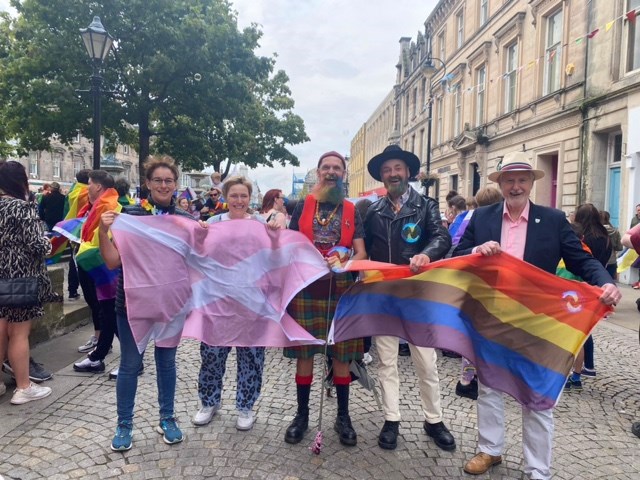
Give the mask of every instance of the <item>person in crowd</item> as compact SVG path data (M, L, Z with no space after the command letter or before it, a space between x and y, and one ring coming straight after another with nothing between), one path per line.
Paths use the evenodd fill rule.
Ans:
M266 192L263 198L262 206L260 210L260 213L265 220L269 223L273 218L282 229L287 228L286 209L285 205L286 199L281 190L277 189L271 189Z
M253 408L261 392L265 355L265 347L236 347L237 361L237 374L236 407L238 414L236 425L237 430L244 431L250 430L253 426L255 419ZM208 424L221 406L221 399L223 387L223 380L226 369L226 361L232 347L211 346L201 341L200 347L201 363L198 385L198 394L202 406L192 419L193 425L200 426ZM249 213L250 202L252 191L252 183L243 176L234 176L227 179L223 186L224 196L227 200L229 208L228 212L219 214L209 219L208 223L213 224L224 221L247 219L252 219L264 223L268 223L261 214ZM268 220L269 226L274 229L282 228L275 217Z
M636 224L636 225L630 228L622 237L621 242L624 247L631 248L640 254L640 224ZM632 423L631 431L636 437L640 438L640 420ZM640 312L640 298L635 301L638 309ZM640 340L640 331L639 333L639 342Z
M139 352L127 318L126 302L123 277L121 272L119 279L116 300L117 327L120 336L121 356L116 385L116 395L118 422L115 434L111 443L111 449L115 451L125 451L132 448L134 406L138 383L138 376L142 367L143 355ZM145 182L150 193L145 204L125 206L121 213L139 216L152 215L180 215L195 221L193 217L183 210L176 208L174 195L179 174L175 161L170 156L149 157L145 163ZM154 350L160 419L155 431L163 436L163 441L168 444L175 444L183 441L184 436L177 423L174 409L176 382L176 355L177 347L162 347L155 345ZM117 246L109 240L109 230L117 215L114 211L102 214L99 230L100 252L108 268L115 269L121 267L121 261Z
M176 202L177 207L189 213L191 213L191 206L190 202L187 198L183 197L179 197Z
M95 283L90 274L76 263L79 281L83 294L85 300L90 309L94 328L94 332L87 342L78 347L78 352L83 353L91 352L97 346L100 335L105 311L110 319L110 329L113 333L114 324L112 311L113 305L103 304L98 300ZM113 177L107 172L103 170L91 170L88 174L88 203L78 213L78 218L87 217L96 202L110 189L114 188L115 183ZM96 365L99 371L104 371L104 363ZM110 342L108 348L112 348Z
M545 172L533 168L527 154L523 152L512 152L504 156L501 169L489 175L489 180L497 182L504 198L503 202L476 210L459 244L453 252L454 256L478 253L487 256L496 255L503 251L554 274L561 257L564 261L567 269L592 284L602 286L601 302L612 306L620 301L621 294L600 262L583 250L580 241L565 218L565 214L558 210L533 204L529 197L535 181L543 177ZM478 442L479 452L464 465L464 472L477 475L485 473L493 466L501 463L505 440L505 413L502 393L479 383L477 404ZM537 411L522 407L522 434L524 465L524 473L532 479L551 479L551 471L553 424L553 409Z
M121 177L117 179L116 178L114 187L118 193L119 197L118 198L118 203L124 207L129 205L133 203L133 202L130 196L130 182L125 178Z
M215 187L211 187L209 192L209 196L203 206L200 210L200 218L206 221L211 217L226 211L226 204L223 199L222 189Z
M216 187L219 191L223 192L223 187L222 176L220 172L213 172L210 177L211 179L211 187Z
M589 249L592 255L605 269L613 251L613 246L607 230L602 222L600 213L594 205L588 203L578 206L575 212L575 221L582 235L581 240ZM585 343L574 364L573 371L564 387L568 389L581 390L582 388L581 375L583 371L586 376L595 376L596 372L594 362L594 344L593 337L591 334Z
M630 228L632 228L638 224L639 222L640 224L640 204L637 204L635 207L635 214L632 218L630 226Z
M478 391L477 374L475 366L467 359L462 356L461 363L461 371L460 378L456 386L455 392L459 396L475 400L477 399ZM475 197L476 204L475 208L492 205L503 201L502 193L495 187L490 186L479 189ZM462 237L475 210L475 209L469 211L469 215L461 225L455 237L452 238L452 242L456 247Z
M454 209L450 202L452 198L458 196L458 192L454 190L450 190L445 197L445 201L447 205L447 208L444 213L447 223L447 228L452 224L455 219L456 214Z
M95 373L100 373L105 371L104 359L111 349L114 337L118 335L115 308L115 295L111 298L99 298L94 279L78 264L78 269L85 298L97 303L99 323L98 328L94 325L96 340L95 347L88 351L88 355L82 361L74 363L73 368L76 372ZM113 190L115 183L110 174L103 170L90 171L88 189L90 207L87 211L87 216L102 196ZM89 232L88 236L93 237L93 232ZM83 238L87 235L83 232Z
M33 277L38 284L38 300L35 305L20 307L0 305L0 360L8 357L16 383L16 389L11 399L11 404L18 405L48 397L51 393L51 388L38 385L30 381L29 374L30 365L29 344L29 335L33 320L44 315L43 302L62 300L54 293L45 265L45 256L50 252L51 244L46 237L35 204L28 201L29 188L27 175L24 166L18 162L3 160L0 164L0 259L0 280ZM0 395L6 392L5 382L0 382Z
M471 211L479 207L475 196L469 196L471 197L467 197L465 201L466 205L466 209L467 211Z
M621 235L617 228L611 224L610 213L607 211L600 211L601 222L607 231L611 243L612 249L611 255L607 263L606 268L608 272L614 280L617 280L617 253L623 251L623 246L621 242Z
M38 189L38 191L35 196L35 200L38 205L39 205L43 198L51 192L51 185L48 183L44 183L42 187Z
M310 195L298 203L290 221L289 228L303 233L326 258L329 266L340 264L340 259L332 255L328 256L331 249L336 246L353 249L352 260L366 259L362 221L354 205L346 199L343 184L346 168L346 161L342 155L333 150L320 156L317 166L318 182ZM328 346L307 346L284 348L284 357L296 359L297 413L285 432L285 443L296 444L300 442L308 428L309 416L309 399L313 377L313 355L326 353L333 360L333 382L336 388L337 414L334 430L338 433L341 444L351 446L357 445L357 435L352 425L349 413L349 390L351 379L349 364L352 360L361 360L363 356L363 342L361 338ZM316 338L326 339L332 317L339 298L353 282L352 273L331 273L307 287L297 294L288 307L289 314L304 328Z
M456 195L449 200L449 207L453 213L454 220L449 227L449 232L452 237L456 235L457 231L464 219L466 214L466 200L460 195Z
M42 220L46 223L48 231L51 232L56 224L64 218L64 214L65 196L60 192L61 188L59 182L52 182L50 186L50 193L43 197L38 207L39 215Z
M437 201L422 195L409 186L409 180L419 172L420 161L413 153L403 150L398 145L390 145L368 162L368 171L373 178L384 183L388 195L371 204L364 221L366 248L371 260L410 266L414 272L434 261L444 258L451 245L450 235L441 224ZM432 437L438 447L450 451L456 448L455 440L443 422L437 366L437 355L435 349L408 344L418 377L422 409L425 420L423 426L427 435ZM378 445L384 449L396 449L401 417L399 406L398 338L390 336L376 336L375 341L378 357L378 373L382 394L382 402L385 421L378 438Z
M73 211L77 212L83 208L88 201L88 195L87 191L89 178L88 175L91 169L82 169L76 173L76 181L70 191L70 195L67 195L65 203L65 219L69 219L74 216L68 212L73 208ZM75 246L73 242L69 242L70 257L68 265L68 284L69 300L73 302L81 297L78 291L80 285L75 258Z

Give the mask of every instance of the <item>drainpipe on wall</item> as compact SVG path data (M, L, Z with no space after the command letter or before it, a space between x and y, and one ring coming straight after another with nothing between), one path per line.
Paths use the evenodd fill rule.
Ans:
M585 44L584 70L583 95L583 102L580 108L582 119L579 134L579 160L578 171L580 175L578 184L577 203L579 205L585 202L586 180L587 176L585 170L589 168L588 153L587 145L589 132L588 123L588 112L590 107L588 101L589 89L588 91L589 57L590 42L588 40ZM592 32L591 28L593 21L593 0L589 0L587 7L588 11L587 26L587 31Z

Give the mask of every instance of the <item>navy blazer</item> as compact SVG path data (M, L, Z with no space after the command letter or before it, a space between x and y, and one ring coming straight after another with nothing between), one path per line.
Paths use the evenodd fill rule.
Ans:
M552 208L539 206L530 202L530 207L523 260L536 266L554 275L560 259L564 259L567 269L591 284L601 286L607 283L613 283L612 279L600 262L583 250L580 240L572 229L563 212ZM473 248L491 240L500 243L504 201L497 204L478 208L472 216L470 222L452 256L469 255Z

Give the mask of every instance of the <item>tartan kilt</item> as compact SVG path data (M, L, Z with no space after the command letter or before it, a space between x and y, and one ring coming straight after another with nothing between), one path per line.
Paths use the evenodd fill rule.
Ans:
M329 313L329 319L333 318L337 303L342 294L354 283L352 273L335 274L331 280L318 280L301 291L294 297L287 308L287 312L308 332L316 338L325 340L328 331L327 316L329 287L331 281L331 301ZM327 354L337 360L347 363L352 360L362 360L364 350L363 339L354 339L328 346ZM283 349L284 356L288 358L311 358L316 354L324 354L325 345L303 345L305 346L288 347Z

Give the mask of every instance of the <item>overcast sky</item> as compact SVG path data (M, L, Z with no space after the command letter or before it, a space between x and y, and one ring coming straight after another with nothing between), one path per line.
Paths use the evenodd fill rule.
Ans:
M302 164L294 169L298 173L303 173L315 166L318 157L325 151L335 150L348 155L352 138L395 84L395 66L398 60L400 37L407 36L415 40L418 31L424 31L424 22L438 0L231 0L238 13L240 29L254 22L260 25L263 35L259 54L270 56L277 52L276 68L285 70L290 78L289 84L295 104L295 112L303 118L310 142L291 148ZM272 168L258 168L250 175L259 182L262 193L271 188L280 188L290 193L293 166ZM0 10L7 10L9 0L0 0Z

